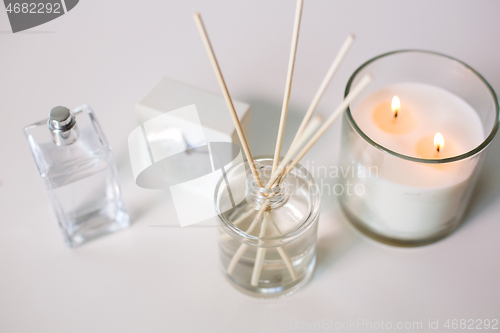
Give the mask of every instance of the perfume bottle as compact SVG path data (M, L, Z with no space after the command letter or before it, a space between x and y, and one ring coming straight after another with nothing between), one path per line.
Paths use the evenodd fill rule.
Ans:
M319 219L320 195L317 184L312 176L303 166L297 165L280 185L270 189L265 189L256 184L245 163L231 167L220 180L215 191L215 208L219 216L219 249L223 272L230 283L245 294L260 298L271 298L289 295L304 286L312 277L316 262L317 227ZM254 161L261 180L265 185L271 176L273 162L272 158L258 158ZM229 193L243 192L247 196L239 203L229 204ZM242 175L246 175L246 190L232 186L229 191L227 184L239 184L234 180Z
M23 129L28 140L37 166L44 183L66 242L71 247L75 247L100 236L127 228L129 224L129 217L124 208L120 194L120 190L117 180L117 175L111 149L90 107L84 105L72 111L62 106L53 108L50 112L49 119L38 122Z

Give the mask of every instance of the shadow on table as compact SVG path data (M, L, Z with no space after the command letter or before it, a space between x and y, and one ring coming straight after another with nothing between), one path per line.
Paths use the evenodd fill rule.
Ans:
M251 105L252 110L251 119L251 133L245 133L249 138L249 145L254 156L267 155L273 155L274 153L280 119L281 109L281 101L250 97L243 99ZM282 146L281 156L284 156L289 147L306 111L306 109L301 110L291 105L289 107Z
M316 276L320 276L329 269L334 269L335 263L363 241L362 237L349 226L349 221L341 211L337 204L335 204L336 208L332 211L326 214L322 213L320 217L317 245L317 257ZM336 200L333 196L331 199Z
M500 175L499 171L500 165L500 144L498 136L497 136L490 145L488 153L484 162L483 167L478 179L476 187L473 192L471 200L460 228L468 224L473 221L475 217L481 214L481 212L498 200L500 196Z
M340 258L350 251L352 247L361 242L362 240L353 229L349 227L349 223L338 207L336 195L328 195L322 197L322 207L326 207L333 208L321 213L319 225L317 247L317 263L315 276L319 276L325 271L334 267L334 263ZM281 110L281 101L274 101L250 97L242 99L251 104L252 110L252 129L250 135L250 143L252 154L256 156L263 155L272 155L274 152ZM302 110L290 105L288 113L283 142L281 156L285 154L289 147L306 111L306 107ZM334 186L338 179L324 179L323 181L329 183L334 182L330 186ZM317 113L322 113L319 109Z
M124 201L125 207L130 217L131 224L134 224L159 204L168 200L168 190L148 189L141 188L135 184L135 180L133 176L131 164L128 151L122 151L118 152L114 152L114 156L121 188L122 197ZM175 224L178 225L176 218Z

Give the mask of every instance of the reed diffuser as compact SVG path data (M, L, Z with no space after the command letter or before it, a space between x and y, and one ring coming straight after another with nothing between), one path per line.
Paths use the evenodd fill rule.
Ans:
M285 89L277 138L273 158L253 158L235 110L200 14L194 14L195 21L232 118L246 159L246 165L237 165L228 170L226 177L241 174L242 168L248 167L250 172L246 181L246 199L228 212L221 209L227 199L222 193L222 178L215 192L215 206L220 218L221 224L219 239L222 263L229 281L245 293L259 297L275 297L288 294L298 289L310 279L314 270L316 259L316 233L319 216L319 207L320 199L319 190L313 178L307 170L298 164L307 152L318 140L371 80L371 75L367 74L351 91L329 117L325 120L320 116L313 116L315 110L334 75L354 40L354 36L349 35L340 49L323 80L294 137L292 144L284 157L280 158L291 90L303 3L303 0L297 1Z

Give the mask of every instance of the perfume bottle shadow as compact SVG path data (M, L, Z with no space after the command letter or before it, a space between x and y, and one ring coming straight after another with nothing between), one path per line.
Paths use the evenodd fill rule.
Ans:
M136 185L132 170L131 164L128 151L114 151L114 155L121 189L122 197L127 211L130 217L131 225L137 223L143 218L162 204L172 202L169 199L169 194L167 189L143 189ZM177 217L173 214L169 214L170 223L178 225Z

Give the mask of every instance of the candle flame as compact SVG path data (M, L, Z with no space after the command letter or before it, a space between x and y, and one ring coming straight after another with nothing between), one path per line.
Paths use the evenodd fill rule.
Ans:
M400 109L400 101L398 97L399 96L394 96L392 100L391 106L392 110L393 113L395 118L398 116L398 113Z
M444 138L441 133L440 134L439 132L435 134L434 139L434 145L438 153L444 146Z

